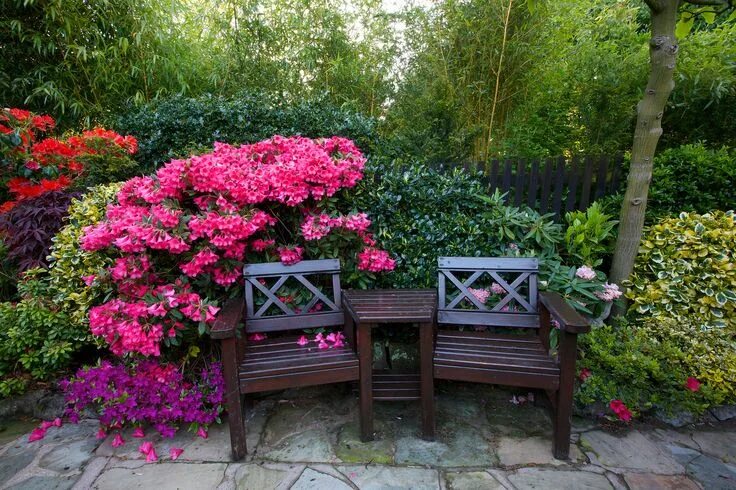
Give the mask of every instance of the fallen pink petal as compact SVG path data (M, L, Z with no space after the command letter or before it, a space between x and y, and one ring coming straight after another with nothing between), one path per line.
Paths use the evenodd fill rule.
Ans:
M136 427L138 428L135 428L132 434L132 437L137 438L144 438L145 436L145 434L142 428L140 427Z
M169 453L170 451L170 456L171 460L174 460L178 459L180 455L184 452L184 449L176 447L171 447Z
M197 432L197 436L202 437L200 438L207 439L208 437L208 433L206 429L202 427L200 427Z
M33 430L29 436L28 441L28 442L32 442L43 439L45 436L46 430L41 428L38 428Z

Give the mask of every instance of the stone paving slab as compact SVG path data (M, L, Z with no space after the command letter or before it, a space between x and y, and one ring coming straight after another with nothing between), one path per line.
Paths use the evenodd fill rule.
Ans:
M452 490L475 489L578 488L627 490L644 489L736 489L736 429L726 425L719 430L632 429L615 434L601 430L592 420L576 419L569 461L557 461L552 454L551 422L544 408L532 404L512 405L510 392L486 387L474 391L474 385L442 384L438 388L437 440L425 442L420 436L420 412L417 402L375 403L375 441L364 443L359 439L357 400L354 394L327 388L314 391L291 390L256 399L247 412L248 456L241 462L231 462L227 423L212 427L206 440L182 430L172 439L163 438L150 428L143 439L132 438L130 431L123 433L127 443L119 449L111 446L112 435L102 442L94 438L99 424L93 419L50 429L44 440L28 444L27 433L16 439L8 436L0 447L0 488L81 490L133 488L218 490L363 489L415 489ZM146 463L137 449L144 440L154 442L160 460L156 463ZM185 449L177 461L170 460L169 449L172 445Z

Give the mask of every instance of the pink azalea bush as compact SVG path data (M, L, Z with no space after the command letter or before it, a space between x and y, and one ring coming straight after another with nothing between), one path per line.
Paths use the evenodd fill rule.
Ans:
M160 356L162 345L176 344L185 330L196 324L201 335L215 320L222 297L230 295L229 289L240 284L243 263L279 260L285 264L294 264L306 258L339 257L347 270L354 269L369 274L392 270L395 264L387 252L376 247L376 241L368 230L371 222L365 213L340 213L332 198L340 190L352 188L363 177L364 156L350 140L338 137L317 140L299 137L286 138L277 136L269 140L239 147L216 143L213 152L183 160L172 160L152 176L134 178L125 183L103 221L85 230L82 245L86 251L104 251L118 256L113 266L86 281L111 282L117 294L103 304L92 308L89 313L90 327L93 334L105 340L114 354L138 353L147 356Z

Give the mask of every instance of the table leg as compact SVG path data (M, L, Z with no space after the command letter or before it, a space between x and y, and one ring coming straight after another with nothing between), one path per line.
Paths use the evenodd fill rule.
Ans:
M420 325L420 372L421 394L422 418L422 428L424 440L434 440L435 434L434 393L433 372L433 347L434 323L424 323Z
M359 322L356 327L357 333L359 362L360 386L360 414L361 440L365 442L373 440L373 404L372 381L372 342L371 338L372 330L372 324Z

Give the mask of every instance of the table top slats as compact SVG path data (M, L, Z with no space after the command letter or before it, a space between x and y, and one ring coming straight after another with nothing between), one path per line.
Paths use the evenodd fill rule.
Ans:
M437 305L437 292L433 289L400 289L384 290L379 289L375 290L343 290L343 304L357 322L388 323L414 322L429 323L434 321Z

